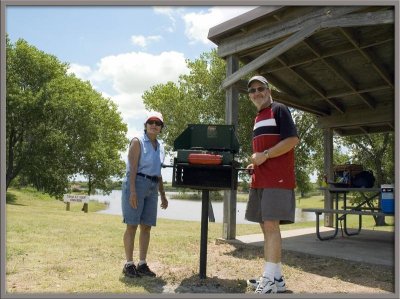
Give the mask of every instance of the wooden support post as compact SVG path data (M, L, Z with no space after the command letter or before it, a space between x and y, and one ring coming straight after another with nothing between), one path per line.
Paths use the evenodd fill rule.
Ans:
M223 224L222 239L235 239L236 235L236 206L237 194L236 190L232 189L224 192L223 213ZM225 124L234 125L237 129L238 121L238 103L239 93L237 88L233 85L227 87L226 92L225 119ZM226 73L228 77L239 69L239 59L235 56L231 55L226 58Z
M67 202L66 205L66 211L70 211L70 202Z
M324 171L327 177L328 182L333 180L333 130L330 128L324 130ZM333 203L332 196L329 191L325 190L324 197L324 209L333 209ZM328 227L333 227L333 214L325 214L324 221L324 225Z

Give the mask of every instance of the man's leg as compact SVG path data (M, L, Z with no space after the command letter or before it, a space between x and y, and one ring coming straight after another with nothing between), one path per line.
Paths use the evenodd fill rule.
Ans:
M277 263L281 262L281 254L282 242L280 230L279 220L272 220L268 221L264 221L263 225L264 243L264 258L266 262Z
M264 238L264 257L265 261L264 270L262 277L256 289L255 293L275 293L278 291L275 282L275 274L278 268L278 264L281 260L281 237L279 224L279 220L268 220L261 224L260 224L263 232Z

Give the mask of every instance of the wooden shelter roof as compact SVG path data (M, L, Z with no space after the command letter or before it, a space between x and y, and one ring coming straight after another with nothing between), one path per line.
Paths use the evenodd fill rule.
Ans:
M395 47L394 6L261 6L244 14L209 29L208 38L218 46L217 53L221 58L236 57L240 60L240 68L221 83L224 89L234 86L241 92L247 93L246 81L253 74L263 74L278 90L273 92L273 98L289 106L318 115L319 125L323 128L333 128L339 135L350 135L390 131L394 131L394 81L395 65L394 61Z

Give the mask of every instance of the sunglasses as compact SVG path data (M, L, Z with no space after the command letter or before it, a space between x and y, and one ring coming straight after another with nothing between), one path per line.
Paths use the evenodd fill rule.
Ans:
M264 87L263 86L255 88L250 88L248 89L248 93L255 93L256 91L261 92L265 91L267 88L268 87Z
M147 124L151 125L155 124L157 126L161 126L164 124L160 121L154 120L151 120L147 121Z

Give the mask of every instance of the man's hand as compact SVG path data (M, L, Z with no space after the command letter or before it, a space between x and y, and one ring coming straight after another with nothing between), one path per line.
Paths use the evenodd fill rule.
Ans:
M265 162L267 160L267 156L262 152L255 152L257 153L253 153L251 157L251 161L254 162L252 163L258 166Z
M253 164L249 164L246 168L248 172L249 175L252 175L254 172L254 165Z

